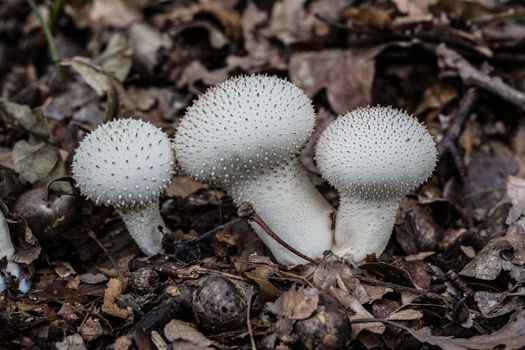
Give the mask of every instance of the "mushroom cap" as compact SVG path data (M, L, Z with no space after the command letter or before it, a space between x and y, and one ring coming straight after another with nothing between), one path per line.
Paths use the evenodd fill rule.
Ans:
M174 158L169 137L159 129L150 123L135 119L119 119L101 125L85 137L80 143L74 155L72 171L78 187L84 195L99 204L111 205L118 209L123 209L142 206L157 199L167 186L174 172L173 168Z
M377 107L360 108L339 117L322 133L316 148L316 160L324 178L340 191L361 197L372 199L400 196L414 189L426 180L432 173L436 163L437 153L434 140L426 128L415 118L402 111L388 107Z
M315 119L315 113L310 100L300 89L290 82L281 78L264 75L254 75L231 78L206 91L188 109L178 128L174 145L178 164L185 173L197 180L226 185L246 177L271 169L296 156L313 130Z

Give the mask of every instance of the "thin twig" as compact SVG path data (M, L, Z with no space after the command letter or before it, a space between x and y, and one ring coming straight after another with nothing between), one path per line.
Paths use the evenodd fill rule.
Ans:
M104 252L104 253L109 259L119 275L122 275L122 273L116 262L107 250L97 238L92 230L88 231L89 236L91 237Z
M440 158L446 155L450 155L459 172L462 177L466 176L467 172L467 168L464 162L463 157L458 148L458 141L465 128L466 122L468 119L477 103L479 97L476 88L469 88L461 100L457 111L451 123L447 129L443 138L437 146L437 148Z
M260 226L269 236L281 245L290 251L294 254L307 261L316 265L319 265L319 263L309 257L298 251L278 236L264 221L256 212L251 203L247 202L243 202L238 209L238 216L254 222Z
M41 26L48 45L51 57L54 63L57 63L61 59L59 50L48 24L44 19L40 11L33 0L27 0L30 6L32 11L35 15Z
M388 282L373 279L362 276L356 275L355 277L362 281L366 282L370 284L382 286L390 288L394 290L408 292L415 294L429 297L434 299L447 301L452 302L448 297L432 292L424 290L420 290L415 288L404 286Z
M525 111L525 94L504 82L500 77L493 77L482 71L476 68L460 55L456 52L450 49L444 44L440 44L436 49L436 53L442 60L445 66L456 70L465 84L474 85L493 93L499 96L503 99L515 105Z

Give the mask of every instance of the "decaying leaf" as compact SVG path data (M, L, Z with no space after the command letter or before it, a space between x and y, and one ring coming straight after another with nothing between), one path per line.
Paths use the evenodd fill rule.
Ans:
M298 53L291 56L289 71L292 81L304 90L309 97L313 97L324 88L331 106L336 114L343 113L359 106L368 106L371 102L371 90L375 68L375 57L384 47L375 47L371 49L342 50L336 49L316 52Z
M312 288L303 288L305 289L291 290L284 293L273 303L267 303L266 307L273 313L288 319L295 320L304 319L310 317L317 308L319 300L319 290Z
M505 249L509 249L510 245L505 238L496 238L489 242L482 250L478 252L475 258L464 267L460 274L465 276L478 278L484 280L494 280L498 276L502 269L502 259L500 256L501 251Z
M116 298L122 294L126 288L127 283L127 279L123 278L112 278L108 281L106 290L104 294L104 299L102 307L102 311L113 316L121 318L128 318L131 314L130 310L119 307L116 303Z
M52 181L65 176L65 167L57 147L44 142L40 142L30 139L29 141L21 140L15 144L12 155L15 171L32 184L43 186L47 186ZM58 184L63 192L67 192L71 190L71 186L67 183Z
M172 319L164 328L164 335L172 344L174 349L184 348L195 349L201 349L205 350L212 349L213 342L208 339L201 333L194 328L192 324L175 319Z
M17 104L0 98L0 117L6 122L14 122L32 134L43 139L49 138L50 128L46 120L43 116L40 110L32 110L29 106Z

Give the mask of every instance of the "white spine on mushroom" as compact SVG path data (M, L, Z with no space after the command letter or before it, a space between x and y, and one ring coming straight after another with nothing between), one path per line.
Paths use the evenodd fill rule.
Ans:
M356 110L341 116L326 129L321 136L316 149L316 159L322 174L340 193L340 206L337 213L335 235L333 251L339 255L350 254L355 261L361 260L368 254L375 253L378 257L387 245L395 220L395 216L402 197L425 181L432 173L435 166L437 154L434 141L428 130L414 118L401 111L386 107L370 107Z
M311 133L315 122L315 114L310 101L301 90L286 80L262 75L257 75L230 79L209 90L197 99L187 111L177 131L174 146L178 164L184 172L197 180L211 182L227 190L238 204L248 200L265 222L285 241L301 252L312 258L321 257L324 250L329 250L332 239L329 214L333 209L317 191L307 178L298 161L298 154ZM306 262L281 246L255 225L251 225L270 249L279 262L285 264L297 264Z
M162 131L151 124L140 120L130 119L119 119L102 125L84 138L77 149L73 160L73 173L78 186L84 195L100 204L113 206L123 218L130 233L143 252L149 256L161 252L162 233L159 226L167 233L167 228L159 213L158 198L172 180L174 159L169 138Z

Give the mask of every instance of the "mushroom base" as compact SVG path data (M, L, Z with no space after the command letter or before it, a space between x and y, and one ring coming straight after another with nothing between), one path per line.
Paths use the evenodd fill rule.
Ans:
M120 209L117 209L125 224L131 236L143 253L149 256L163 252L162 246L163 232L169 232L160 214L159 207L159 203L158 199L144 206L124 210Z
M324 198L310 181L305 170L301 166L298 160L294 160L274 170L269 170L265 173L233 186L229 186L228 190L238 206L245 201L250 202L258 214L273 231L283 240L302 253L314 259L322 256L324 251L329 250L332 243L333 236L330 215L335 210ZM303 264L307 262L279 244L257 225L252 223L252 228L271 251L276 260L283 265Z
M332 250L336 255L341 256L349 255L355 261L359 261L364 259L369 254L375 253L377 257L383 252L387 245L392 231L400 201L398 198L365 200L361 198L351 197L342 195L336 219L335 240Z

